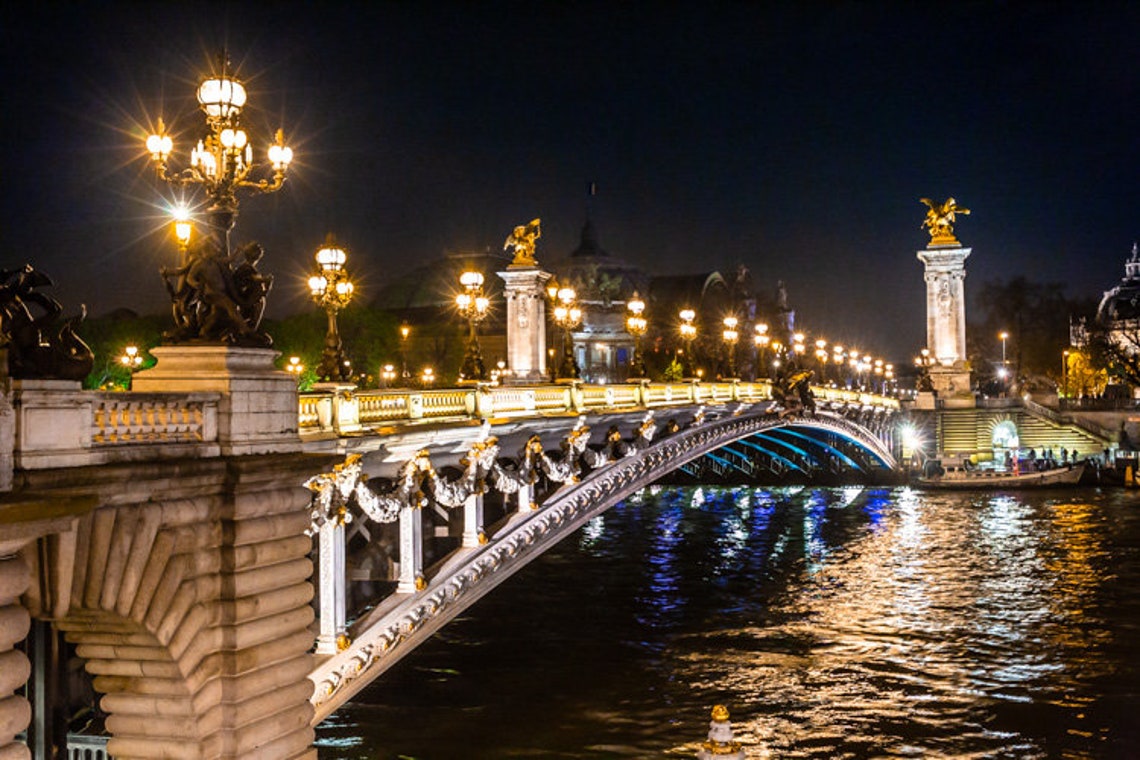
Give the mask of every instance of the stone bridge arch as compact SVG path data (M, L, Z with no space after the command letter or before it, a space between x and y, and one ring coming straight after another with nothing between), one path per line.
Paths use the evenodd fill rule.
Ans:
M314 725L320 722L413 649L503 581L596 516L676 468L754 433L795 424L840 431L873 452L886 470L896 467L889 445L865 427L831 412L821 412L808 418L784 419L768 408L739 409L720 418L699 420L628 455L614 459L554 491L531 512L510 520L483 545L460 549L425 576L425 583L414 592L392 596L355 627L340 650L320 661L311 676L313 681Z
M311 542L304 534L309 496L297 482L328 459L291 455L102 468L81 474L42 472L31 477L45 479L43 494L63 487L97 492L96 506L73 518L71 529L44 539L22 552L32 572L24 603L34 618L50 621L73 645L93 680L111 737L107 751L116 758L312 758L311 684L305 677L312 667Z

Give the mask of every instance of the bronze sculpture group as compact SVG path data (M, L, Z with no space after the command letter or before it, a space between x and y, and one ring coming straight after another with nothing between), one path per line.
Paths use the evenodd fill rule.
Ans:
M228 256L214 236L205 235L186 249L183 263L174 269L162 267L161 274L171 300L175 328L164 336L173 343L193 342L226 344L251 347L269 347L272 343L270 336L260 329L267 294L272 287L273 277L258 271L257 267L265 252L257 242L245 244Z
M93 352L75 332L75 326L85 318L85 308L77 316L62 318L63 308L57 300L38 289L54 285L48 275L27 264L15 269L0 269L0 349L7 350L8 376L18 379L50 379L81 380L89 374L94 362Z

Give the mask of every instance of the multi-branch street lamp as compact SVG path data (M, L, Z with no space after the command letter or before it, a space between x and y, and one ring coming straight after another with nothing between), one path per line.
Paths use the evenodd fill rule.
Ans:
M576 301L577 294L573 288L560 286L553 278L547 286L547 291L554 305L553 312L553 319L556 325L561 328L562 358L556 377L568 379L576 379L581 375L573 351L573 339L570 331L582 322L582 312Z
M646 378L646 371L641 348L641 338L647 332L648 322L643 315L646 306L644 302L636 291L627 303L628 315L626 319L626 329L634 338L634 356L631 365L632 377L639 378Z
M827 341L823 339L818 339L814 342L816 347L815 356L820 375L820 381L826 381L828 354L826 349L827 345Z
M381 387L386 388L392 387L398 375L393 364L386 364L381 366L380 373Z
M684 346L685 359L683 363L682 372L685 377L691 378L696 377L696 370L692 346L697 334L697 329L694 323L696 312L687 308L679 311L680 324L678 329Z
M722 332L722 336L726 349L728 369L728 378L735 378L736 374L735 356L736 350L736 345L739 338L739 334L737 328L739 321L735 316L730 315L723 318L724 328Z
M464 357L460 372L460 380L475 381L485 381L487 376L477 336L477 326L488 314L490 301L483 293L484 275L476 271L464 271L460 277L460 281L463 291L457 295L455 300L458 313L467 320L469 333Z
M285 368L287 372L295 376L299 380L305 368L301 361L300 357L291 355Z
M230 237L238 212L238 190L262 194L280 190L293 155L279 128L265 155L272 169L272 177L255 180L251 176L256 166L252 141L240 124L247 97L243 84L235 77L223 55L218 70L201 82L196 95L206 119L206 134L189 153L189 167L173 172L168 163L175 145L161 117L157 120L156 131L147 137L146 146L159 178L173 185L202 187L207 199L206 212L210 234L191 247L189 218L179 219L176 224L181 259L177 268L161 270L173 303L176 329L167 336L173 341L197 340L267 346L271 340L259 330L265 299L273 279L259 274L255 268L263 253L256 243L246 244L236 255L231 251Z
M792 351L798 367L801 359L806 352L805 337L804 333L799 332L792 336L793 340Z
M351 378L351 364L345 354L337 325L337 313L350 303L354 294L354 287L345 268L347 253L344 248L338 246L330 232L325 242L315 255L317 270L308 280L311 296L316 304L326 310L328 325L320 363L317 369L317 377L323 382L345 382Z
M769 376L767 360L767 350L771 340L769 333L768 335L769 326L765 323L757 323L754 327L755 332L754 339L754 343L757 349L757 364L760 369L760 374L765 377Z

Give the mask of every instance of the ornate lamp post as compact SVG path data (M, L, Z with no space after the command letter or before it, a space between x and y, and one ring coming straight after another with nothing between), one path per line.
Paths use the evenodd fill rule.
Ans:
M408 340L411 333L411 327L405 322L400 325L401 345L401 361L402 365L401 378L406 386L410 380L410 374L408 370L407 361L408 354L407 347Z
M188 168L173 172L167 163L175 146L160 117L155 131L145 142L158 178L175 186L201 186L208 200L206 211L211 234L189 247L189 226L179 236L182 260L177 268L161 270L174 304L176 328L166 337L173 342L194 341L267 346L272 341L259 328L266 297L273 279L259 274L255 268L263 253L256 243L246 244L236 257L230 246L230 234L238 214L238 190L262 194L278 191L284 184L286 171L294 156L279 128L265 155L272 168L271 178L251 179L255 164L253 144L239 121L246 102L246 89L234 76L224 55L217 71L203 80L196 95L206 118L207 133L190 152ZM244 258L235 268L234 261Z
M581 374L573 352L573 339L570 331L582 322L582 312L576 301L576 291L572 288L559 286L556 280L552 279L546 289L554 304L552 312L555 324L561 329L562 357L556 377L563 379L577 379Z
M287 372L293 375L300 381L300 377L305 368L301 361L300 357L296 356L291 356L285 368Z
M636 291L627 303L628 315L626 321L626 329L634 338L634 357L631 363L632 377L637 378L646 378L646 371L641 350L641 338L647 331L648 323L646 318L642 315L645 309L645 304Z
M757 376L770 377L767 361L767 349L771 339L768 333L769 327L766 323L757 323L754 327L755 332L754 339L754 343L757 349L757 361L758 371Z
M739 334L737 330L738 320L735 316L730 315L723 318L724 329L722 332L722 337L725 344L728 364L728 378L735 378L736 374L735 357L735 351L737 342L739 338Z
M469 335L459 379L471 381L485 381L487 376L477 336L477 324L486 317L489 307L489 300L483 293L484 276L478 271L464 271L459 278L464 290L456 296L456 305L458 313L468 321Z
M380 374L382 387L387 388L392 386L397 376L394 365L390 364L386 364L382 366Z
M795 333L792 337L793 341L792 350L797 367L800 366L801 357L803 357L806 351L805 338L804 333Z
M696 314L694 310L686 308L679 312L680 324L678 329L683 343L684 343L685 359L682 370L684 376L690 378L696 377L696 371L692 347L697 331L694 322Z
M349 279L344 265L347 257L346 250L337 246L330 232L325 243L316 253L317 270L308 280L311 296L316 304L325 309L329 321L321 360L317 370L318 379L324 382L347 382L351 377L351 365L345 354L337 326L337 313L351 301L354 293L354 285Z

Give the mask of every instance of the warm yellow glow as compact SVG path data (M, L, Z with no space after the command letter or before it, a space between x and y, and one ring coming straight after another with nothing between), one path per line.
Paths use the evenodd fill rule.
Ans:
M244 86L236 80L226 77L205 79L199 87L197 96L202 108L210 118L227 118L233 115L237 115L245 104L247 96Z
M765 323L759 323L755 325L755 330L759 335L764 335L768 332L769 326Z
M331 233L324 245L315 253L315 259L322 269L327 270L340 270L344 265L347 258L347 254L345 250L335 245Z
M193 226L189 219L176 216L174 224L174 230L176 238L181 247L186 247L189 243L192 234Z
M405 323L401 325L400 330L401 335L402 339L406 340L409 336L411 330L410 326Z
M692 322L695 318L696 315L694 310L690 309L685 309L680 311L679 315L682 320L686 322Z
M470 271L464 271L460 276L460 283L465 287L470 288L474 288L482 286L484 282L484 277L480 272L468 270Z
M643 312L645 308L645 303L639 296L639 294L635 291L633 295L627 304L627 309L636 316L640 316Z

